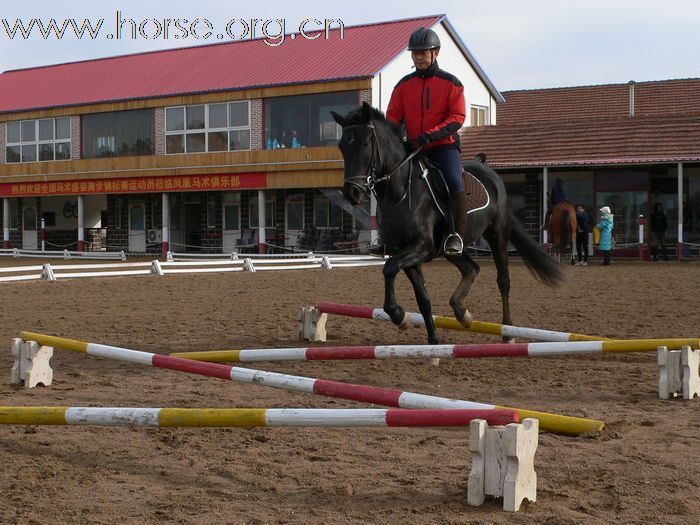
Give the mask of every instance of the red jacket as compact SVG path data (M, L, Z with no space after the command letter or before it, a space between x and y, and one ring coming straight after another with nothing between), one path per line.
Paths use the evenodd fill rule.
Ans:
M466 112L463 86L457 78L438 67L435 61L432 66L423 72L418 70L401 79L394 88L387 111L387 118L396 123L406 122L408 138L419 143L426 144L426 150L442 146L459 148L459 137L458 132L465 120Z

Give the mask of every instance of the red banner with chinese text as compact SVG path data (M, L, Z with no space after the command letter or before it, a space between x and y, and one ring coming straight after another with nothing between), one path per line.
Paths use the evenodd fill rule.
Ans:
M0 197L14 197L91 194L134 193L224 190L261 189L267 188L267 173L259 173L166 176L99 179L95 180L0 183Z

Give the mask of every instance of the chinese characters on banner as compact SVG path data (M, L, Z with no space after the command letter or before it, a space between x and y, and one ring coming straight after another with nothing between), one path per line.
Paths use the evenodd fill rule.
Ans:
M182 191L239 190L246 189L264 189L267 185L267 173L247 173L239 174L194 175L124 178L116 178L80 181L21 182L0 184L0 197L48 196L57 195L123 193L175 192Z

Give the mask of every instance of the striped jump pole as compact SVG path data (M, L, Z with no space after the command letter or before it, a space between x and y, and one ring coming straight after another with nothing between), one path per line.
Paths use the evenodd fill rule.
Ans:
M505 338L521 338L539 341L564 342L579 341L596 341L609 340L609 338L548 330L507 325L474 320L469 328L464 327L457 319L451 317L433 316L434 321L437 328L469 331L479 333L498 335ZM389 315L382 309L362 306L328 302L319 302L315 306L321 313L386 321L391 321ZM426 326L421 313L406 312L411 326Z
M164 427L439 427L468 426L473 419L484 419L491 425L505 425L520 421L519 413L514 410L484 410L462 409L440 410L378 409L300 409L278 408L261 409L247 408L225 409L107 407L32 407L0 406L0 424L11 425L78 425Z
M521 343L434 345L343 346L265 349L242 349L183 352L171 353L170 356L209 362L316 361L368 359L372 360L418 358L457 358L510 357L536 357L559 356L602 353L643 352L656 351L659 346L665 346L669 349L678 350L685 346L700 348L700 339L638 339L630 340Z
M438 397L403 391L277 373L197 361L175 357L29 332L22 332L21 337L26 341L35 341L39 344L111 359L208 376L288 390L394 407L418 409L502 409L517 410L522 418L537 418L542 429L568 435L576 435L601 431L606 424L602 421L561 415L482 403Z

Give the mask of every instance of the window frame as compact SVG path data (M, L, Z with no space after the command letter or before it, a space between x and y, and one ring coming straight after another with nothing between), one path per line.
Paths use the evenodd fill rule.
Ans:
M13 164L37 162L69 161L72 160L72 128L70 115L60 117L49 117L38 119L29 119L7 122L5 124L5 164ZM52 139L40 139L40 122L52 121ZM56 121L60 119L67 119L69 124L68 129L70 135L66 138L57 138L58 125ZM34 136L33 140L23 140L22 134L24 125L33 122ZM61 145L68 144L68 157L59 159L56 158L57 145ZM15 124L19 125L19 141L9 141L10 132L9 127ZM52 149L52 158L48 159L41 159L41 145L51 145ZM8 160L7 152L8 148L19 148L19 155L18 160L14 161ZM23 149L34 147L34 160L23 160Z
M165 155L171 155L198 153L211 153L235 151L250 151L252 140L252 105L250 100L239 100L232 101L198 104L171 106L165 108L164 122L165 136ZM204 106L204 128L198 128L188 129L187 124L187 107ZM247 106L247 125L241 126L231 126L230 120L231 108L231 104L243 104L244 102ZM227 127L210 127L210 106L222 105L226 103L226 113ZM180 108L183 113L183 129L168 131L168 110L175 110ZM248 131L248 149L230 149L231 141L231 132L239 132L242 131ZM204 151L188 151L187 142L187 135L204 134ZM226 132L226 149L210 150L209 139L211 133L221 133ZM182 136L182 152L168 152L167 139L172 136Z
M489 121L489 114L488 107L475 104L471 104L470 107L470 127L480 127L488 125ZM474 111L476 111L477 121L475 124L474 120Z

